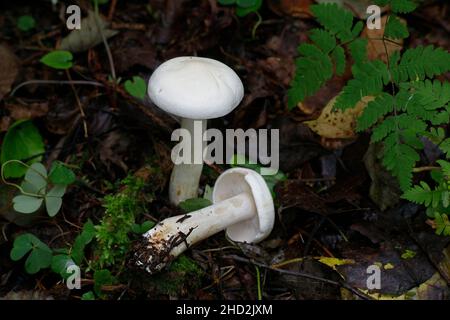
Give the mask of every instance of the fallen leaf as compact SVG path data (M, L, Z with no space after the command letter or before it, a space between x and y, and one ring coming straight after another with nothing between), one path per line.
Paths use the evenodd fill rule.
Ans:
M396 51L400 51L403 46L403 40L399 39L386 41L382 41L383 36L387 20L387 16L383 16L381 19L381 29L376 29L368 30L367 25L361 34L361 37L364 37L368 39L367 52L369 60L379 59L385 62L387 62L386 50L389 57ZM401 21L406 24L406 20L400 18Z
M268 3L269 8L274 12L279 15L287 15L295 17L301 17L303 18L308 17L312 17L312 14L309 8L315 2L312 0L269 0Z
M316 0L316 2L321 3L335 3L344 8L350 11L360 19L366 19L368 15L366 12L367 8L368 7L373 4L374 4L374 0ZM382 8L382 12L385 11L386 7Z
M356 104L355 108L350 108L344 111L340 110L334 110L333 108L337 97L330 100L323 110L320 116L315 120L304 122L309 128L322 137L333 139L345 139L354 138L356 135L355 130L357 117L359 116L367 104L375 98L368 96L362 98L362 100Z
M0 45L0 100L2 100L5 95L10 92L11 86L14 82L16 78L19 71L19 63L17 58L10 48L4 45Z
M60 46L59 50L67 50L73 52L81 52L89 49L101 43L102 39L100 29L103 33L105 39L111 38L119 32L117 31L108 29L108 22L101 17L98 20L98 25L95 13L89 10L87 17L81 20L81 29L72 30L71 33L62 40Z
M355 261L351 259L341 259L333 257L319 257L318 260L320 262L335 270L336 270L336 266L346 265L355 263Z
M9 116L14 120L25 119L31 119L44 116L48 113L48 102L43 102L41 103L31 103L26 105L18 104L6 104L5 107L9 112Z

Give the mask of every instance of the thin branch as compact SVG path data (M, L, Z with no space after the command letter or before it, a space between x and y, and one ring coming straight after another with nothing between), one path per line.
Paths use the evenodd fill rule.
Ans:
M24 86L28 85L37 84L39 85L44 84L54 84L73 85L89 85L101 87L105 86L101 83L93 81L77 80L69 80L71 81L63 80L30 80L20 84L13 89L10 94L10 96L13 96L18 90Z

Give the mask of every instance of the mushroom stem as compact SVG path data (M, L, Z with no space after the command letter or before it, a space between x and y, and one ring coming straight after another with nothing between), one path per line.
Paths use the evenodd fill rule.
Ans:
M179 215L166 219L159 223L145 234L141 245L134 254L135 261L138 266L145 269L148 273L153 273L162 269L171 261L190 246L221 231L226 229L230 226L255 217L257 212L253 197L248 192L243 192L235 196L210 206L185 215Z
M175 164L171 175L169 189L169 198L172 204L177 205L184 200L197 197L198 193L199 183L203 166L203 150L206 144L203 140L203 134L206 130L207 120L195 120L183 118L181 122L181 128L188 130L191 137L191 151L190 149L192 162L189 164L187 163ZM196 141L197 137L201 139L201 142Z

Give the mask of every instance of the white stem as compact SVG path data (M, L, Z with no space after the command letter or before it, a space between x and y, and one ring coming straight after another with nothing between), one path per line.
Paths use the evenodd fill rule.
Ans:
M245 192L238 195L210 206L185 215L180 215L165 219L144 235L144 243L135 253L135 257L137 265L146 269L150 274L160 270L168 263L184 251L190 246L223 230L234 224L253 218L257 213L253 197L249 194Z
M176 205L187 199L196 198L198 194L199 182L201 176L203 165L203 150L206 144L203 140L203 134L206 130L207 120L202 120L182 119L181 124L181 128L188 130L191 137L191 157L193 161L189 164L176 164L172 171L169 188L169 198L171 202ZM199 138L201 142L194 140Z

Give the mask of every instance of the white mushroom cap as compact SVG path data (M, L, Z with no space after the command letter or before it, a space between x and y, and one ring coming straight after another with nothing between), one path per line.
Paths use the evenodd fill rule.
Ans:
M228 66L218 61L209 58L193 57L186 56L174 58L163 63L156 69L149 80L148 89L150 99L160 108L167 112L183 118L202 120L221 117L229 113L239 104L243 97L244 93L243 85L237 74Z
M261 241L269 235L273 227L275 214L273 199L270 191L262 176L256 172L252 170L244 168L234 168L226 171L217 179L214 188L212 197L214 204L245 192L252 195L256 208L257 214L252 218L233 225L229 226L226 231L227 236L232 240L238 242L256 243Z

